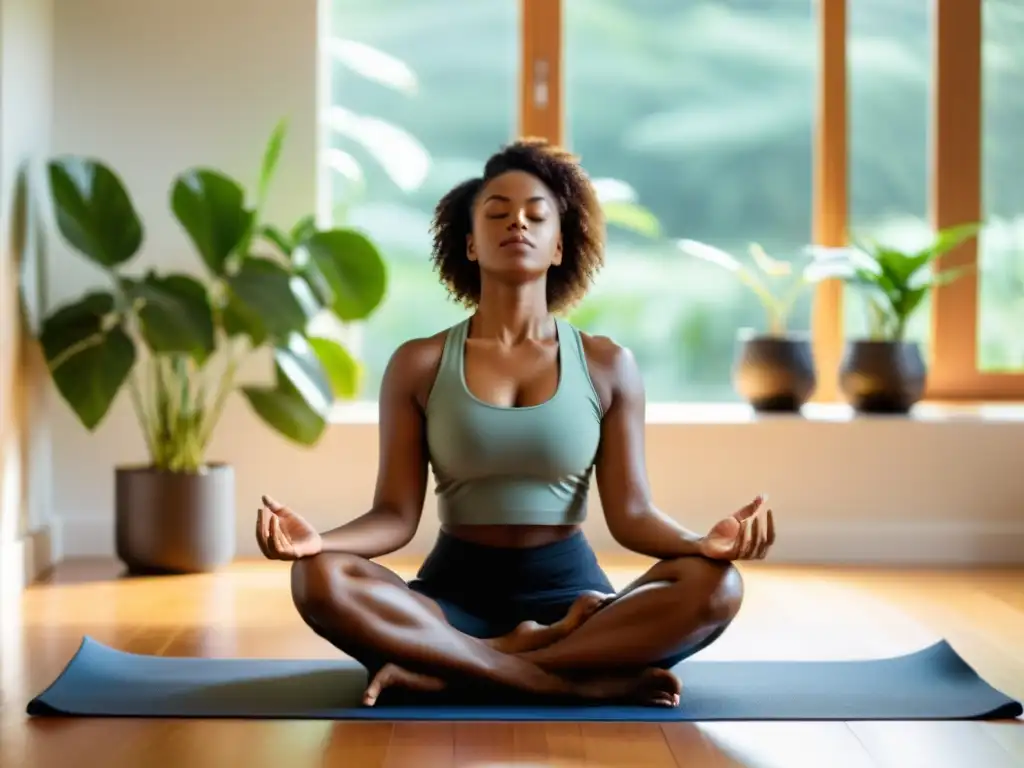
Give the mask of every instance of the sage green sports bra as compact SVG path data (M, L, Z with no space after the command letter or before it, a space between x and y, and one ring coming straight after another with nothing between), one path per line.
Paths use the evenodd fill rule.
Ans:
M601 435L602 406L591 380L579 331L566 321L555 319L558 342L559 380L555 394L544 403L523 407L503 407L483 402L470 392L465 381L465 345L470 323L469 318L448 329L440 365L426 405L427 444L434 475L440 522L445 525L497 524L502 525L569 525L581 523L586 517L588 490Z

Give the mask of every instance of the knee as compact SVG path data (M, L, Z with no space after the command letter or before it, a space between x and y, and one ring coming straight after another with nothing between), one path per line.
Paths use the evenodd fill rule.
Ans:
M352 572L358 566L357 559L346 555L322 553L317 555L297 560L291 566L291 592L294 605L302 617L309 623L316 624L318 618L323 616L325 612L335 613L345 601L345 597Z
M685 557L670 562L675 576L675 588L679 591L682 604L689 604L696 612L701 623L718 626L728 625L739 612L743 599L743 582L739 570L730 562L713 560L701 557Z

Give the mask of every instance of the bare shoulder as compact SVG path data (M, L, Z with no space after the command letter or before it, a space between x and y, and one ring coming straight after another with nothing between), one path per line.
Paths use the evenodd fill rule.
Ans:
M642 380L635 357L631 350L606 336L592 335L580 332L589 372L606 411L616 397L638 393L642 396L643 388Z
M412 396L420 406L425 405L427 395L431 389L439 367L448 331L447 329L430 336L410 339L402 343L392 354L385 372L382 388L394 393L400 393L404 396Z

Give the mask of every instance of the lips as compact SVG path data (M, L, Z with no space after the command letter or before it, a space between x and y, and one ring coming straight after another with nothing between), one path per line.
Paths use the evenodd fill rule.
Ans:
M532 246L532 244L528 239L521 235L514 235L502 240L499 245L501 247L517 244Z

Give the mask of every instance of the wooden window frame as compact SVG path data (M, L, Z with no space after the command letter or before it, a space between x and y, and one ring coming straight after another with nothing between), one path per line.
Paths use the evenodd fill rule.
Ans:
M930 201L931 225L940 228L983 219L982 190L982 94L983 0L932 0L933 26L933 82ZM960 279L932 293L932 350L927 397L938 400L1024 400L1024 373L991 373L978 370L977 344L979 280L976 268ZM976 237L941 259L941 268L965 265L978 266L978 245Z
M981 180L982 0L932 0L933 79L930 130L929 218L936 229L982 219ZM815 0L818 42L817 99L815 104L812 239L818 245L841 246L848 242L848 117L847 0ZM977 367L978 277L975 270L959 280L935 290L932 297L932 323L927 400L1024 400L1024 373L985 373ZM563 0L520 0L519 135L544 137L558 144L566 144L564 81ZM810 331L818 370L817 402L839 402L838 371L846 342L843 306L843 284L828 280L815 288ZM972 239L941 259L940 268L978 264L978 244Z

